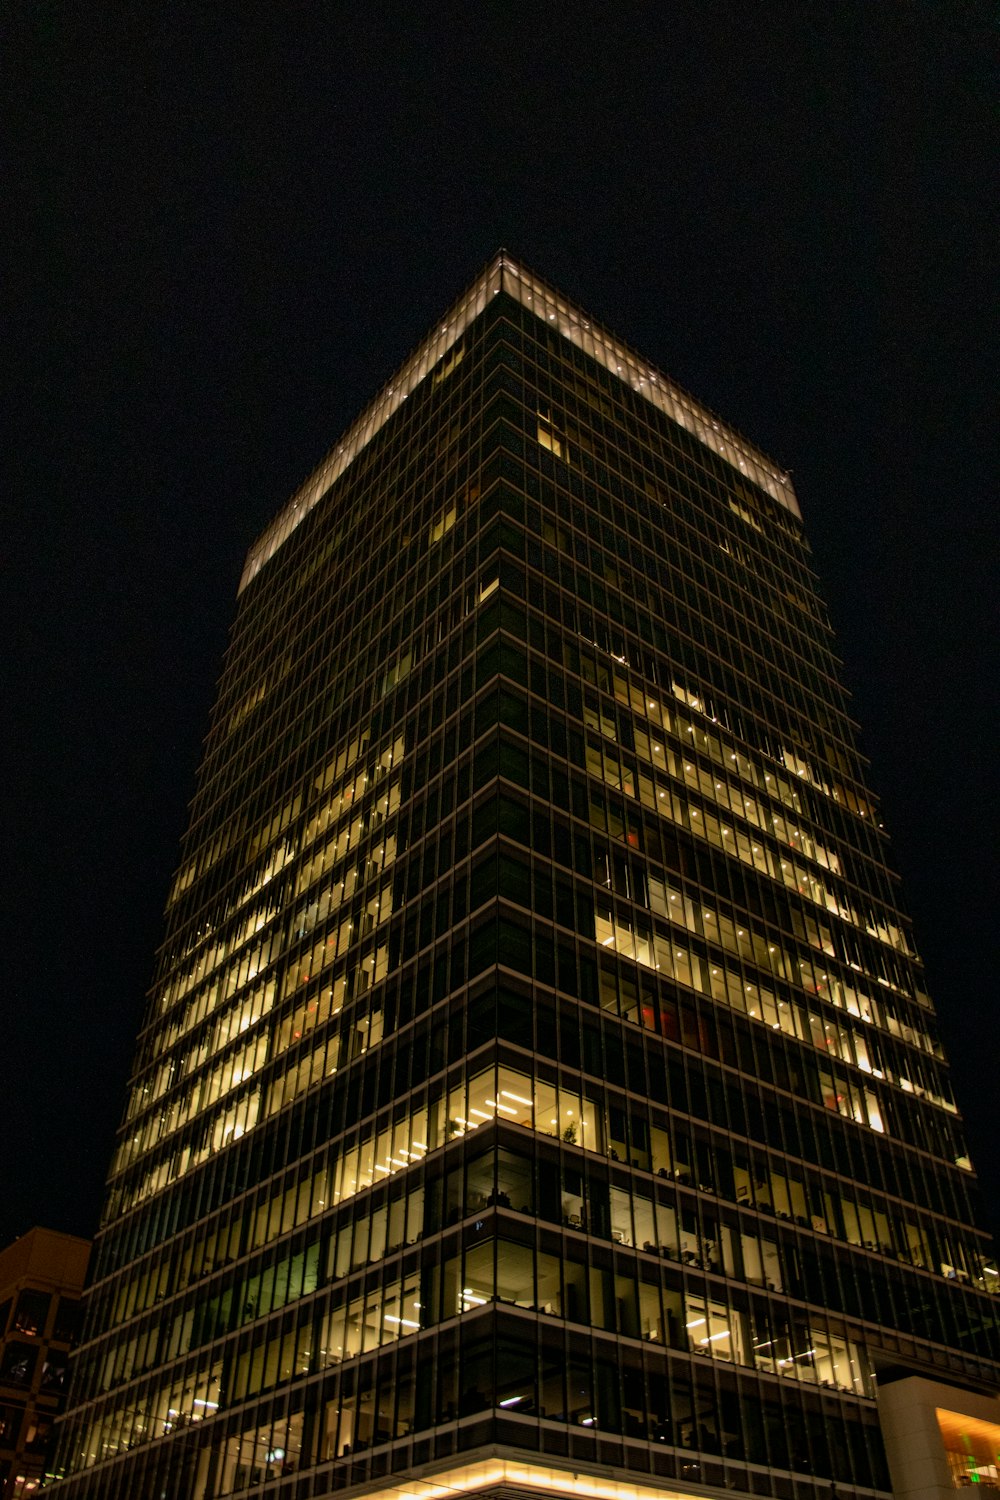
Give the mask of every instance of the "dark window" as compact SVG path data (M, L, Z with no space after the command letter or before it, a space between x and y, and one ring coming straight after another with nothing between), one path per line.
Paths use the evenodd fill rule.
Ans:
M80 1300L60 1297L58 1303L51 1337L56 1340L70 1343L75 1342L79 1334L81 1310Z
M24 1386L30 1385L37 1358L37 1349L29 1345L16 1341L12 1341L5 1347L0 1365L0 1381L11 1385Z
M61 1391L65 1387L67 1371L67 1356L60 1351L50 1350L43 1365L41 1387L45 1391Z
M52 1420L42 1416L37 1416L29 1426L26 1444L26 1451L33 1453L46 1453L52 1432Z

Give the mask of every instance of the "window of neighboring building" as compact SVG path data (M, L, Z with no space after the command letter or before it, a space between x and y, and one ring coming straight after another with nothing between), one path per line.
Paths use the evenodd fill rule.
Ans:
M64 1389L66 1381L68 1360L66 1354L54 1350L50 1350L43 1365L41 1387L44 1391L58 1391Z
M36 1290L26 1289L19 1294L13 1327L18 1331L33 1336L38 1336L43 1334L51 1300L50 1295Z
M59 1297L51 1336L54 1340L73 1343L79 1335L81 1305L78 1299Z
M44 1453L50 1440L53 1425L51 1419L45 1416L37 1414L32 1414L29 1419L24 1445L26 1451L34 1453Z
M12 1339L5 1348L0 1363L0 1382L20 1386L30 1386L37 1359L37 1348Z
M26 1497L34 1495L39 1488L41 1482L39 1476L18 1473L14 1481L13 1488L7 1491L12 1500L26 1500Z

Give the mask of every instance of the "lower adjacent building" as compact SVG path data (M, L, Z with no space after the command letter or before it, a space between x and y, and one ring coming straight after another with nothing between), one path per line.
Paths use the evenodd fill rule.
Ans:
M80 1304L91 1246L88 1240L36 1227L0 1252L0 1497L4 1500L19 1500L38 1491L51 1464L55 1421L65 1406L68 1357L79 1336Z
M504 253L492 261L282 511L249 556L109 1180L73 1393L59 1448L60 1497L208 1500L231 1496L581 1494L603 1500L747 1495L784 1500L929 1500L951 1485L996 1483L997 1275L936 1024L788 475L645 360Z

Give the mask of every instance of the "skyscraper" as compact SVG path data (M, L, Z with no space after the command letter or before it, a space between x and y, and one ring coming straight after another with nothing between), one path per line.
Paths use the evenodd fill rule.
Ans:
M359 1486L402 1494L574 1490L595 1496L739 1494L803 1499L904 1494L920 1439L940 1473L988 1478L997 1456L997 1281L930 1001L898 893L788 477L654 368L501 253L404 365L250 551L110 1177L84 1334L60 1449L61 1495L205 1500L249 1491L312 1498Z

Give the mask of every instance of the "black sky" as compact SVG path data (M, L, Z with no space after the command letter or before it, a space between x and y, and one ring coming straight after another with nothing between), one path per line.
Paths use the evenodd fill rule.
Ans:
M256 533L494 249L507 245L793 471L936 999L993 1224L1000 1227L995 788L997 653L994 246L991 177L997 147L992 6L953 0L662 0L653 4L393 0L115 6L95 0L11 0L5 19L7 285L3 367L10 481L4 486L3 957L0 996L0 1245L35 1223L92 1233L136 1031L245 551Z

